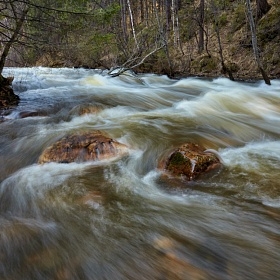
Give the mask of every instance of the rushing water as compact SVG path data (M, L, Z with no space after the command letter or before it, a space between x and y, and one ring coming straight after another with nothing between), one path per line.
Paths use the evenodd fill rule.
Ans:
M272 86L266 86L263 82L247 83L232 82L223 78L205 80L193 78L172 80L164 76L150 75L124 75L112 78L97 70L33 68L14 69L6 68L4 75L15 75L14 88L21 98L19 106L12 112L3 114L0 129L0 278L9 280L26 279L188 279L192 280L211 279L280 279L280 80L272 80ZM41 165L37 164L38 156L47 146L68 133L81 130L101 130L130 147L130 154L124 158L112 161L64 164L52 163ZM174 148L188 141L195 142L218 151L225 165L218 173L203 177L194 182L163 180L157 167L160 159ZM78 115L78 109L86 105L97 106L103 110L93 114ZM22 118L27 112L34 112L33 116Z

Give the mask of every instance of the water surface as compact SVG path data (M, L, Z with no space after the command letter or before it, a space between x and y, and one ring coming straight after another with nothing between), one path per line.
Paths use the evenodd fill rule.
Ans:
M208 80L193 78L173 80L166 77L149 74L141 75L124 75L113 78L98 70L34 68L6 68L4 75L15 75L14 88L21 98L19 106L10 113L3 112L0 127L0 279L195 279L279 279L280 275L280 118L280 80L273 80L270 87L262 82L246 83L233 82L223 78ZM111 161L63 164L54 163L38 165L37 160L45 148L68 133L83 130L101 130L130 147L129 156ZM217 173L202 177L194 182L164 180L158 168L159 161L174 148L188 141L196 142L208 148L217 150L223 159L224 167ZM99 107L99 112L79 115L80 109L86 106Z

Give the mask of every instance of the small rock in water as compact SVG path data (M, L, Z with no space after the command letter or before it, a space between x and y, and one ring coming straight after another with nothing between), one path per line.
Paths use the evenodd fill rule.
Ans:
M165 166L165 170L171 174L177 176L182 176L186 179L190 181L196 179L200 175L221 166L221 163L217 155L209 151L205 151L204 147L197 144L191 143L186 143L175 150L169 157L166 162Z
M38 161L40 164L50 162L56 162L63 163L78 162L93 161L100 160L109 159L127 154L128 150L127 146L112 139L100 131L93 131L91 132L86 132L68 135L59 140L49 147L44 150L40 157Z

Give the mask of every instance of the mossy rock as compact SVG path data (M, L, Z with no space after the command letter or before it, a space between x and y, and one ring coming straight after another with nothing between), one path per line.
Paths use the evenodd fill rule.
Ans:
M217 155L211 152L205 151L205 148L197 144L191 143L186 143L174 151L169 157L167 161L165 166L165 170L169 173L176 176L182 176L188 180L192 180L196 178L200 175L221 166L221 163Z

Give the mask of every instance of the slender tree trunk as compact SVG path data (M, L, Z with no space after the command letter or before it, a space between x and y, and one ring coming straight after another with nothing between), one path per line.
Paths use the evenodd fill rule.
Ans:
M134 20L132 11L131 7L130 0L127 0L127 4L130 18L131 26L134 39L136 47L137 47L138 50L139 48L138 41L137 41L135 29L134 24Z
M177 47L177 27L176 16L177 12L175 0L172 0L171 3L171 14L172 22L173 34L174 47Z
M198 50L200 54L204 49L204 14L205 4L205 0L200 0L199 9L199 17L198 21L199 23L199 31L198 46Z
M180 48L182 54L184 55L184 51L183 50L180 36L180 32L179 17L178 13L179 9L180 5L179 7L179 2L181 1L177 0L176 0L177 4L175 5L177 6L175 19L176 21L176 29L177 39L177 43Z
M173 35L174 45L176 48L177 44L176 31L175 14L175 0L172 0L171 3L171 13L172 23Z
M156 0L153 0L154 5L154 9L156 17L156 18L158 25L158 29L160 36L165 52L169 67L169 76L172 76L174 72L173 69L172 63L170 57L169 51L168 44L166 37L166 30L165 34L162 26L160 22L159 16L157 8L155 4L156 4Z
M169 0L165 0L166 12L166 30L168 31L170 30L171 16L171 1Z
M251 31L251 37L254 56L259 69L266 84L271 85L270 80L268 76L263 67L262 60L259 52L257 38L256 32L256 28L251 7L251 5L250 0L246 0L246 6L247 14Z
M149 1L145 0L145 14L146 26L149 26L149 9L148 2Z
M141 20L142 24L143 23L145 18L144 9L144 3L146 2L142 1L140 2L140 6Z
M172 0L171 10L172 14L172 18L173 34L174 46L176 47L180 46L179 30L179 26L178 9L178 5L177 0Z
M123 35L124 41L127 42L127 33L126 16L126 5L125 0L120 0L121 14L121 23Z
M214 28L215 33L216 33L218 43L220 60L221 61L222 71L223 74L228 74L230 79L230 80L234 81L234 78L231 70L226 66L224 58L223 49L220 32L220 27L218 19L218 16L220 11L216 4L215 5L215 1L211 1L210 4L210 8L212 12Z
M220 31L219 26L216 26L215 29L215 33L216 31L218 41L219 49L219 53L222 67L222 71L225 73L228 73L230 80L234 81L234 78L232 72L226 65L224 61L223 50L221 42Z

